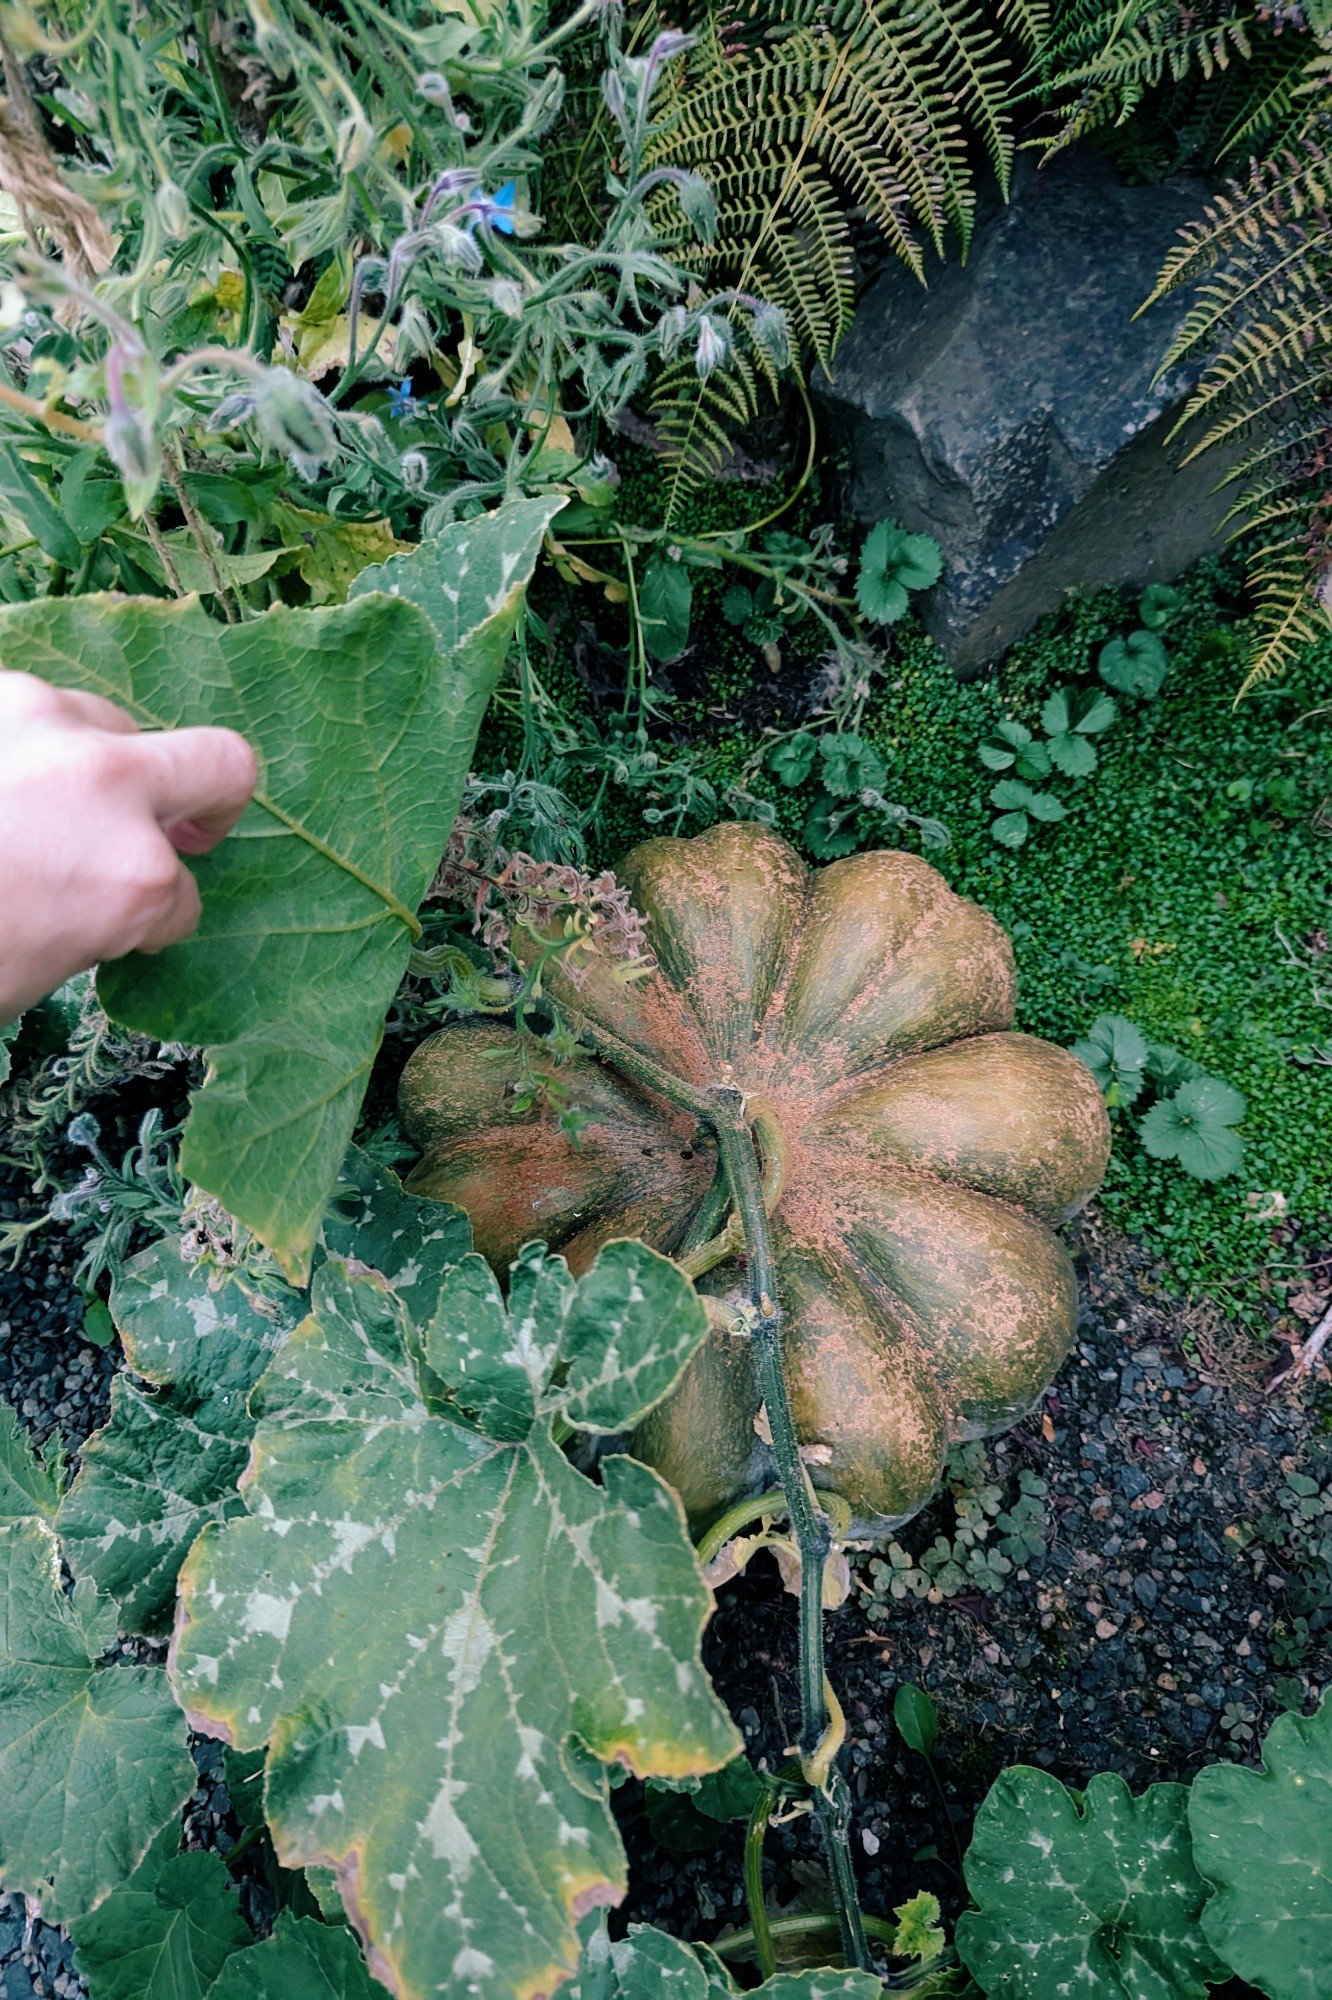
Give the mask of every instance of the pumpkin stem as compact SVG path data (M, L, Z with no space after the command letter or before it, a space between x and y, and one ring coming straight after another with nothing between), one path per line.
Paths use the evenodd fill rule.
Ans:
M800 1451L782 1366L781 1310L766 1198L774 1184L779 1195L785 1150L778 1125L767 1152L770 1187L765 1187L751 1116L756 1126L767 1108L730 1086L715 1086L707 1093L713 1130L743 1233L751 1299L756 1312L753 1333L761 1394L768 1414L774 1456L801 1562L800 1621L801 1763L813 1790L840 1919L845 1966L872 1970L849 1851L850 1798L845 1779L834 1761L824 1662L822 1593L825 1561L831 1547L831 1527L819 1504Z

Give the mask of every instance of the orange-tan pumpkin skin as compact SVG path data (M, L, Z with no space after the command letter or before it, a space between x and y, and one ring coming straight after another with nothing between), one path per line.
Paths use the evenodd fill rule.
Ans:
M694 1088L734 1084L781 1129L787 1167L771 1220L783 1311L783 1363L796 1424L814 1483L847 1501L857 1537L883 1538L930 1499L949 1443L1008 1427L1037 1401L1071 1345L1078 1305L1072 1265L1051 1225L1076 1212L1099 1186L1109 1154L1109 1122L1095 1079L1071 1053L1012 1030L1016 989L1011 946L997 923L913 854L873 851L811 871L783 839L752 823L722 824L693 840L655 839L635 849L618 871L646 919L657 970L630 982L608 958L547 966L545 989L575 1023L602 1030ZM560 1076L589 1121L574 1148L547 1113L515 1118L506 1107L520 1074L517 1036L505 1026L447 1027L416 1050L401 1080L402 1116L423 1157L408 1186L470 1210L478 1249L503 1273L522 1242L541 1236L581 1271L610 1237L636 1235L669 1254L679 1252L716 1173L716 1144L685 1114L597 1057L577 1055ZM677 1488L696 1527L775 1480L772 1456L756 1429L760 1402L751 1344L742 1332L715 1332L631 1445ZM735 1259L706 1276L700 1288L739 1303L745 1296L743 1265Z

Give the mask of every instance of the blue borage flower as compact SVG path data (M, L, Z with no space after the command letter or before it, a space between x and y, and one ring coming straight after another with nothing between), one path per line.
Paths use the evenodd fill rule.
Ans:
M398 387L389 389L389 413L395 420L410 421L418 417L424 412L425 406L413 393L410 376L403 378Z

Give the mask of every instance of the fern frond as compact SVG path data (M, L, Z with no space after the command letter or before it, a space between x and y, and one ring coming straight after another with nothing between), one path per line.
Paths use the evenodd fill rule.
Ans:
M1256 598L1259 637L1251 654L1247 673L1239 691L1239 698L1293 666L1302 652L1328 636L1332 620L1311 592L1308 553L1302 542L1287 541L1271 545L1258 553L1250 564L1250 585Z
M682 230L668 239L678 259L739 289L765 290L788 311L795 339L827 366L850 316L851 210L876 226L890 250L920 277L924 274L922 239L942 254L951 227L966 246L976 207L970 145L978 137L1005 185L1013 159L1010 60L981 0L924 0L909 10L890 0L735 0L729 9L706 5L696 23L698 43L664 80L648 163L690 169L708 178L719 206L715 240L706 250L689 244ZM1045 32L1045 0L1004 0L1031 45ZM671 227L664 198L655 213L665 232Z
M1202 356L1203 370L1176 429L1205 420L1208 427L1189 449L1188 458L1249 440L1223 482L1239 490L1225 520L1233 533L1260 533L1265 538L1249 562L1258 634L1242 693L1284 669L1299 649L1327 631L1326 589L1332 562L1332 116L1316 111L1281 157L1253 164L1245 181L1228 185L1187 233L1161 273L1154 300L1189 282L1199 286L1161 368Z
M735 351L724 368L702 380L690 361L679 361L664 369L655 386L650 408L667 464L664 494L664 525L672 526L685 502L704 485L714 482L730 454L734 432L752 423L759 412L759 381L747 355Z
M1327 44L1327 28L1315 18L1322 0L1300 12L1267 6L1263 0L1110 0L1052 0L1052 19L1025 93L1048 102L1051 92L1066 99L1059 131L1046 143L1052 151L1093 132L1108 136L1133 120L1136 131L1154 130L1165 137L1172 168L1193 160L1210 163L1289 138L1303 114L1298 99Z

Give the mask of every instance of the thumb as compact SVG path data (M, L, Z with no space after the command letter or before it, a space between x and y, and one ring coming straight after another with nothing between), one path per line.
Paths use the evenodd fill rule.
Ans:
M234 827L253 792L258 773L254 750L242 735L226 728L194 727L141 735L134 746L144 769L150 807L177 851L194 854L208 851Z

